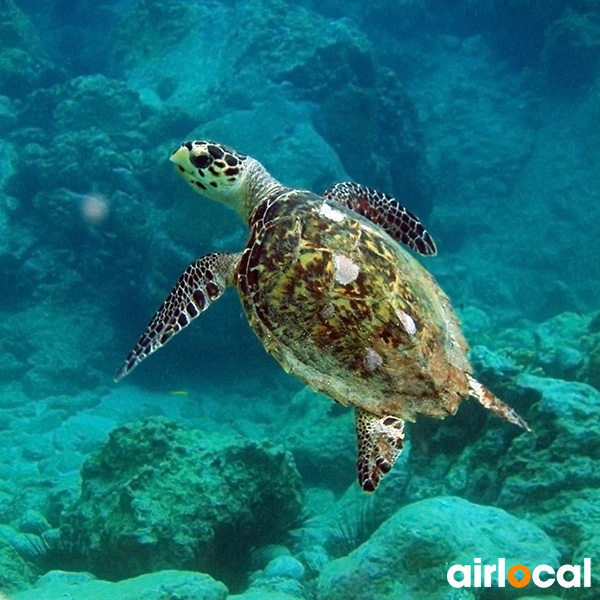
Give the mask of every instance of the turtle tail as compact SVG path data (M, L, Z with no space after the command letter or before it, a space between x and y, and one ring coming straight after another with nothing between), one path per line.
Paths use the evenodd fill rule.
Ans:
M516 411L508 405L500 400L478 381L469 375L467 375L469 383L469 394L473 397L483 406L505 420L520 427L528 432L532 431L526 421L518 415Z

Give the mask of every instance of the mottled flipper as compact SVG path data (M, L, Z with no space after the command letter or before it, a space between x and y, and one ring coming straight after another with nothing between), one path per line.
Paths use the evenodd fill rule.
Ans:
M382 476L388 473L403 450L404 430L404 420L391 416L387 416L382 418L356 407L355 412L356 431L358 443L358 460L357 464L359 484L365 492L371 492L375 490Z
M233 268L239 258L238 254L212 253L201 258L189 266L178 280L175 286L148 325L115 377L117 382L128 374L148 356L168 342L176 334L209 307L211 303L220 297L231 282Z
M517 414L515 410L500 400L479 382L470 376L468 376L469 382L469 394L476 399L486 408L505 420L522 428L527 431L531 432L529 425Z
M436 246L432 238L418 218L399 203L392 197L386 194L353 182L342 182L325 191L323 197L335 201L365 217L382 228L394 239L406 245L414 251L423 255L434 256L437 252Z

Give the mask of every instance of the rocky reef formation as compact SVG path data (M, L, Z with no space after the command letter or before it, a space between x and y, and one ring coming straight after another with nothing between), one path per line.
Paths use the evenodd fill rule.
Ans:
M261 494L275 483L279 494L284 480L291 486L286 501L291 519L297 516L301 502L297 486L298 476L281 450L235 437L189 431L161 418L115 430L105 447L91 457L82 472L82 497L62 511L59 539L42 516L31 510L18 521L19 536L7 536L22 549L38 536L53 551L70 549L81 553L78 564L72 555L62 555L62 565L131 577L135 569L200 568L242 593L239 600L345 597L344 593L371 594L404 593L436 599L447 592L444 576L450 555L455 562L468 565L476 555L501 556L523 564L580 564L587 557L597 560L598 503L596 498L600 483L597 476L599 392L587 384L544 377L498 353L479 346L473 354L478 376L527 418L535 432L527 435L492 417L475 404L465 404L457 417L440 422L423 420L412 425L411 444L376 496L362 497L354 482L340 500L323 483L337 491L344 487L343 476L333 479L326 474L347 461L353 479L352 429L349 414L326 415L334 405L305 391L298 394L285 416L272 425L295 454L312 487L303 508L314 516L296 524L292 537L280 537L287 547L271 545L277 525L251 525L265 514L253 512L252 500L270 503ZM245 581L190 558L197 547L208 549L201 558L227 555L223 563L234 564ZM232 529L248 533L257 547L241 560L231 550ZM270 429L251 424L250 415L241 415L240 428L261 436ZM567 598L594 600L593 588L563 591ZM230 541L219 547L219 540L203 538L196 525L204 532L222 533ZM107 555L121 557L119 566L106 562ZM486 508L480 503L493 504L505 510ZM46 589L64 589L55 581ZM476 598L465 590L461 598ZM220 515L231 519L228 524L220 521ZM324 472L317 470L320 455ZM30 551L29 560L40 561ZM400 580L391 573L403 572ZM507 332L500 344L511 338Z
M343 595L439 592L444 556L467 562L493 538L502 552L511 552L504 532L513 529L526 539L514 559L580 563L585 556L600 561L600 508L598 504L600 319L597 312L599 255L594 225L599 219L600 28L596 0L475 0L346 1L155 2L147 0L68 3L0 0L0 451L0 591L17 598L107 595L134 594L154 600L159 593L220 600L227 594L224 586L200 574L164 572L130 579L148 569L201 569L228 584L241 600L333 599ZM355 179L391 192L426 219L440 247L440 257L427 263L462 314L477 376L526 417L535 432L529 436L489 416L476 404L465 404L455 419L412 424L409 446L371 504L361 503L354 484L355 446L351 413L285 379L252 337L231 294L155 361L115 392L107 386L124 352L185 266L204 251L241 249L246 229L221 207L199 200L172 175L168 155L184 138L208 136L259 157L280 180L319 192L338 180ZM129 578L120 583L52 571L30 592L17 592L50 568L88 569L105 579ZM161 418L117 429L105 445L108 430L159 413L213 433L203 435ZM312 488L303 508L316 514L284 533L300 512L302 483ZM564 598L595 600L595 588L554 592ZM288 454L262 440L270 438L293 454L297 470ZM462 533L446 527L456 513Z
M533 434L520 434L482 415L466 414L473 406L464 406L456 418L442 427L423 421L415 424L411 433L413 443L408 464L409 477L401 490L405 501L409 502L439 494L457 494L472 501L496 505L537 525L550 536L564 563L581 564L586 556L598 560L598 505L597 498L600 482L595 464L600 454L600 429L597 424L600 411L600 393L590 385L538 376L525 372L507 358L476 348L476 365L487 385L524 415L533 428ZM566 597L593 599L593 591L573 590Z
M594 312L585 314L570 312L561 313L540 323L522 321L519 327L498 328L491 336L491 320L481 311L469 310L464 313L468 328L475 343L473 351L474 362L480 370L490 371L492 375L503 371L505 378L527 372L535 375L589 384L599 390L598 366L600 347L600 313Z
M82 492L75 504L63 514L60 532L61 540L76 540L87 569L98 576L114 580L163 569L191 569L209 573L234 586L248 561L250 548L276 537L293 524L299 515L302 501L302 485L291 456L280 448L225 435L207 434L185 428L165 418L154 418L144 422L115 429L102 449L89 457L82 470Z
M32 585L40 574L35 568L20 556L11 543L4 537L0 530L0 592L12 593Z
M577 89L581 86L587 86L592 82L597 74L600 63L600 15L589 4L588 10L581 11L567 6L560 18L551 24L545 32L545 42L542 54L542 61L547 82L552 89L561 91Z
M188 600L225 600L228 596L227 588L221 583L204 574L181 571L162 571L143 575L116 583L99 580L87 573L71 573L56 571L51 571L39 579L31 589L24 591L13 596L13 600L62 600L68 597L74 600L84 600L108 598L115 598L119 600L162 600L166 598L184 598Z
M600 476L595 465L600 457L600 428L597 423L600 410L600 393L588 385L523 375L517 381L523 393L538 396L531 418L537 425L538 432L535 437L515 439L499 463L499 470L504 476L498 500L499 505L517 515L527 516L550 535L563 555L581 563L585 557L592 557L592 561L597 560L600 543L599 529L600 521L598 494L600 487ZM600 582L598 574L593 574L593 586ZM586 597L592 597L589 591Z
M0 50L0 95L15 99L22 99L37 88L45 87L64 79L64 73L51 62L36 31L23 11L11 0L2 0L0 7L0 14L2 18L0 24L0 36L2 43Z
M128 248L139 229L143 209L137 210L131 198L142 191L132 171L140 164L139 135L131 129L140 125L140 106L135 93L122 84L98 75L36 90L24 101L19 118L23 127L10 133L10 143L21 148L6 190L5 213L10 227L1 261L4 281L11 280L10 293L4 299L2 309L20 314L3 340L7 354L13 358L12 369L21 369L23 386L30 396L39 398L52 393L74 393L81 384L91 387L98 384L102 376L101 358L113 328L107 314L96 304L83 300L92 297L105 302L115 290L110 273L115 263L124 267L131 258ZM116 254L106 246L107 234L116 226L129 240ZM107 274L106 287L98 287L98 277ZM71 316L78 314L78 327L71 327ZM77 247L77 254L69 251L69 247ZM64 343L64 352L56 347Z
M394 600L401 597L438 600L449 597L448 569L452 564L472 565L475 557L505 557L507 566L515 564L547 564L558 567L559 554L550 538L538 527L516 518L497 508L477 506L459 498L441 497L418 502L402 508L373 534L370 539L346 557L331 562L323 570L318 580L318 600L365 600L375 597L384 600ZM467 599L475 598L479 590L462 589L463 594L454 597ZM513 588L497 588L493 591L500 597L511 597Z

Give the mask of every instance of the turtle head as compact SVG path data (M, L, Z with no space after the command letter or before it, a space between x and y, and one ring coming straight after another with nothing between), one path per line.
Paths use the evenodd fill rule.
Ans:
M180 175L199 193L204 196L232 207L243 219L247 220L253 208L261 200L259 192L267 187L270 180L276 183L258 161L249 156L237 152L223 145L207 141L196 140L184 142L170 157Z

